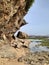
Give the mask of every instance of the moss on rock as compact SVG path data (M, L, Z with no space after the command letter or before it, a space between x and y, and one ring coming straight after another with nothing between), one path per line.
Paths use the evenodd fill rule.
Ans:
M28 11L32 4L33 4L34 0L26 0L26 11Z

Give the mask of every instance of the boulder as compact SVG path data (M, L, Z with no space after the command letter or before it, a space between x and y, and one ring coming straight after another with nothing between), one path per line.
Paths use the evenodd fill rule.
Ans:
M18 38L23 39L27 39L29 37L26 33L19 31L17 35Z
M15 48L19 48L23 47L24 48L28 48L30 43L31 42L27 39L22 39L16 38L16 39L11 41L11 46Z
M15 48L21 48L22 44L21 40L20 42L18 38L16 38L16 39L11 41L11 46Z
M26 39L24 41L23 47L29 48L30 40Z

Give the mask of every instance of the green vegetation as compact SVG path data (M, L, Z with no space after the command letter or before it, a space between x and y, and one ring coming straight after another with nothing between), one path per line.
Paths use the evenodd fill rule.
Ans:
M40 45L49 47L49 39L43 39L42 41L42 45L41 43Z
M43 36L39 37L38 35L38 37L30 38L30 40L31 40L35 39L36 41L36 39L41 40L42 40L40 45L39 43L39 46L47 46L49 49L49 41L48 37L41 37Z
M28 11L32 4L33 4L34 0L26 0L26 11Z

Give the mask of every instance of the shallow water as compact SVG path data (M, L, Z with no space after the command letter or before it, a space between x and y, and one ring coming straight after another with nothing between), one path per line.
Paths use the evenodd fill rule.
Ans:
M38 52L45 51L49 51L49 49L45 46L38 46L39 43L40 45L42 40L35 40L31 41L31 42L29 46L30 50L33 52Z

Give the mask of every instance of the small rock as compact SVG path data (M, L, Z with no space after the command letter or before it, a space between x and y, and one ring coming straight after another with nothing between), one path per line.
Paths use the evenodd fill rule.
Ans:
M31 61L31 65L33 65L33 63L35 62Z
M18 62L22 62L23 61L23 57L19 57L21 58L18 58Z

